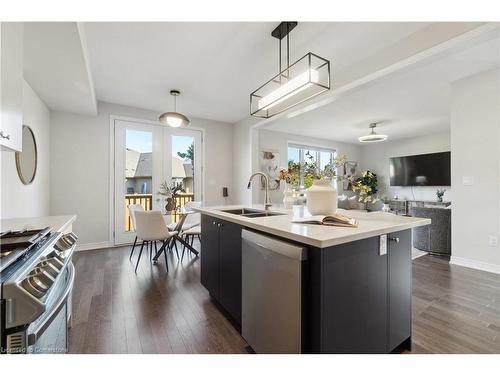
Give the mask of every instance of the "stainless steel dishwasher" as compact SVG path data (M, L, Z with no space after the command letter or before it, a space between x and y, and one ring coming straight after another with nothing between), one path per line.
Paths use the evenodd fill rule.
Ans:
M302 344L301 335L302 326L301 322L302 304L302 264L307 255L305 248L283 241L247 230L242 230L242 334L244 338L256 353L300 353Z

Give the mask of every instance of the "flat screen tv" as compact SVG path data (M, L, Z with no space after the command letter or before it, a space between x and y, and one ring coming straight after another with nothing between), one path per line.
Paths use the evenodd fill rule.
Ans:
M437 153L425 154L390 158L390 186L451 186L450 167L450 152L441 152Z

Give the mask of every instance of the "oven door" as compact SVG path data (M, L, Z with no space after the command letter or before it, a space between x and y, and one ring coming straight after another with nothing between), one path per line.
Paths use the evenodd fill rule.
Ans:
M67 268L67 274L63 281L62 291L57 299L48 307L46 312L42 316L29 326L28 333L28 353L39 354L51 354L66 353L68 349L68 315L70 310L68 305L72 290L74 281L75 271L72 262L69 262Z

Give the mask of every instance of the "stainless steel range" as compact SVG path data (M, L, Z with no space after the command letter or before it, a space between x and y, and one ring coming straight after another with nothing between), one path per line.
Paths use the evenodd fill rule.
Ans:
M78 238L73 233L65 234L50 231L49 227L37 234L34 240L25 242L22 246L12 249L1 249L0 258L0 353L64 353L68 350L67 339L68 321L70 317L70 301L75 273L72 261L72 255Z

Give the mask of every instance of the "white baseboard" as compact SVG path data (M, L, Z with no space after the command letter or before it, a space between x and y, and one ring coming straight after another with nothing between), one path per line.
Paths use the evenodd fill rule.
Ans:
M99 249L107 248L115 246L113 244L107 241L103 242L91 243L81 244L77 244L75 251L83 251Z
M466 258L457 257L451 256L450 259L450 264L452 264L484 271L497 274L500 274L500 265L489 263L474 260Z

